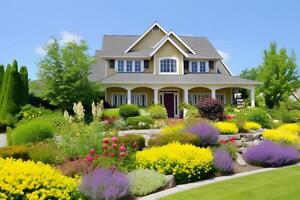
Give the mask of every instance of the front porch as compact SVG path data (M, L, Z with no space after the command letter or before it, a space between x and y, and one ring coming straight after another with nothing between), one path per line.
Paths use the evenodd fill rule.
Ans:
M199 85L180 86L176 85L127 85L125 86L109 86L105 87L105 100L113 107L117 107L123 104L135 104L141 107L146 107L155 104L159 103L165 106L167 110L169 118L179 118L183 117L183 113L180 109L180 104L185 103L194 105L202 98L209 98L217 99L221 101L226 105L231 105L234 101L234 95L238 87L250 90L251 96L251 106L255 106L255 86L243 85Z

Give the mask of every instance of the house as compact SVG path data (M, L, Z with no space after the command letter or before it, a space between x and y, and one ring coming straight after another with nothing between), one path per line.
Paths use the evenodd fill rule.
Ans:
M94 81L101 81L105 88L105 100L113 107L117 107L123 104L135 104L142 107L157 103L161 103L166 107L169 117L177 118L182 116L179 107L182 102L193 104L197 103L199 99L208 97L215 98L227 104L232 104L234 100L234 93L237 88L245 88L251 90L251 105L255 106L254 90L258 82L233 76L230 70L224 63L220 55L206 37L182 36L178 36L173 30L167 31L156 22L141 35L104 35L102 49L95 52L96 63L93 67L90 79Z

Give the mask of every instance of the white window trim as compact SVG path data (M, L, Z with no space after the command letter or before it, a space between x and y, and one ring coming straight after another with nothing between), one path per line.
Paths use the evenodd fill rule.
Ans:
M166 75L178 75L179 73L179 59L176 57L162 57L160 58L159 59L159 64L158 62L159 68L159 74ZM161 60L165 60L163 59L171 59L176 60L176 72L161 72Z
M123 72L134 73L144 72L144 60L133 60L129 59L131 60L115 60L115 68L114 68L116 72L125 73ZM124 63L124 71L118 71L118 63L119 61L123 61ZM135 71L135 61L140 61L141 65L141 71ZM132 71L127 71L127 61L132 61Z
M114 95L125 95L125 105L127 102L127 93L125 92L113 92L111 95L111 102L112 106L116 106L112 103L114 102L114 97L113 99ZM118 106L122 105L120 101L119 104L117 107L120 107Z
M225 93L216 93L216 99L218 95L221 96L223 96L224 101L223 102L224 106L226 103L226 97Z
M189 100L192 99L193 96L207 96L207 98L210 98L211 94L206 92L191 92L193 93L189 93ZM193 103L192 100L191 103Z
M196 60L198 61L194 60L189 60L189 72L192 73L208 73L209 71L209 62L207 61L203 61L199 60L201 61ZM197 72L193 72L192 69L192 62L197 62ZM205 62L205 72L201 72L200 69L200 62Z
M132 92L131 96L132 94L131 101L132 99L132 104L134 104L133 94L134 95L145 95L145 104L146 108L148 105L147 98L148 100L147 93L141 92Z

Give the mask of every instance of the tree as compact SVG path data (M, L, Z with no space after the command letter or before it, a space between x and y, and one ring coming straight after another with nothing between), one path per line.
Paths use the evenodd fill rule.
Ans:
M22 105L26 105L28 103L29 99L29 94L28 79L28 75L27 68L24 66L23 65L20 69L20 79L21 83L20 96L20 100L21 100L20 104Z
M0 65L0 89L1 91L1 86L4 76L3 78L4 74L4 66L2 65ZM1 97L1 93L0 95Z
M240 77L252 80L257 80L258 74L258 69L254 67L249 69L247 68L241 72Z
M274 106L278 106L280 101L284 101L292 95L292 93L296 91L296 89L300 87L299 74L296 63L296 57L293 51L289 56L285 48L281 48L278 52L276 43L271 43L269 49L264 51L263 64L258 67L258 75L257 79L263 83L259 88L259 89L264 95L266 105L270 108L273 108Z
M81 101L85 105L89 104L90 105L93 100L92 97L94 89L93 85L89 82L88 77L90 72L90 68L94 61L94 60L88 53L88 44L84 41L77 43L75 41L62 44L55 38L53 38L52 42L48 43L44 48L46 55L40 60L39 65L39 76L45 84L47 89L46 97L53 103L59 106L63 109L71 109L73 104L73 103Z
M3 102L7 88L7 85L10 72L11 68L11 66L12 65L8 64L5 71L3 78L2 85L1 83L0 96L0 113L1 111L1 107L2 109Z

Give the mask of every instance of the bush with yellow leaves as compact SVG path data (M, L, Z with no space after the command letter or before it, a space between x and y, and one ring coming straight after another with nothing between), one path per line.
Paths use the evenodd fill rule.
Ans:
M164 146L158 147L153 147L146 150L137 152L136 155L136 159L138 167L144 168L153 169L161 173L166 175L171 174L176 178L177 183L184 183L194 181L205 178L211 175L212 171L212 164L213 158L212 151L208 148L200 148L193 145L187 144L180 144L176 142Z
M216 122L215 124L214 122L215 127L220 131L220 134L234 134L238 133L238 129L239 130L236 124L231 122Z
M44 164L40 162L27 161L17 160L10 158L5 158L7 159L0 158L0 199L20 199L37 200L48 199L70 199L74 198L78 185L78 180L76 179L67 177L63 175L58 171L54 169L49 165Z
M256 130L261 129L262 126L259 124L255 122L249 121L247 122L245 122L243 128L248 131L252 130Z
M265 130L263 133L263 137L268 140L270 140L274 142L286 144L290 145L294 145L300 147L300 139L298 135L293 132L285 130L275 129L271 129L269 130Z
M284 124L279 127L278 126L278 130L283 130L290 131L295 133L300 134L300 125L296 123L287 123L289 124Z

